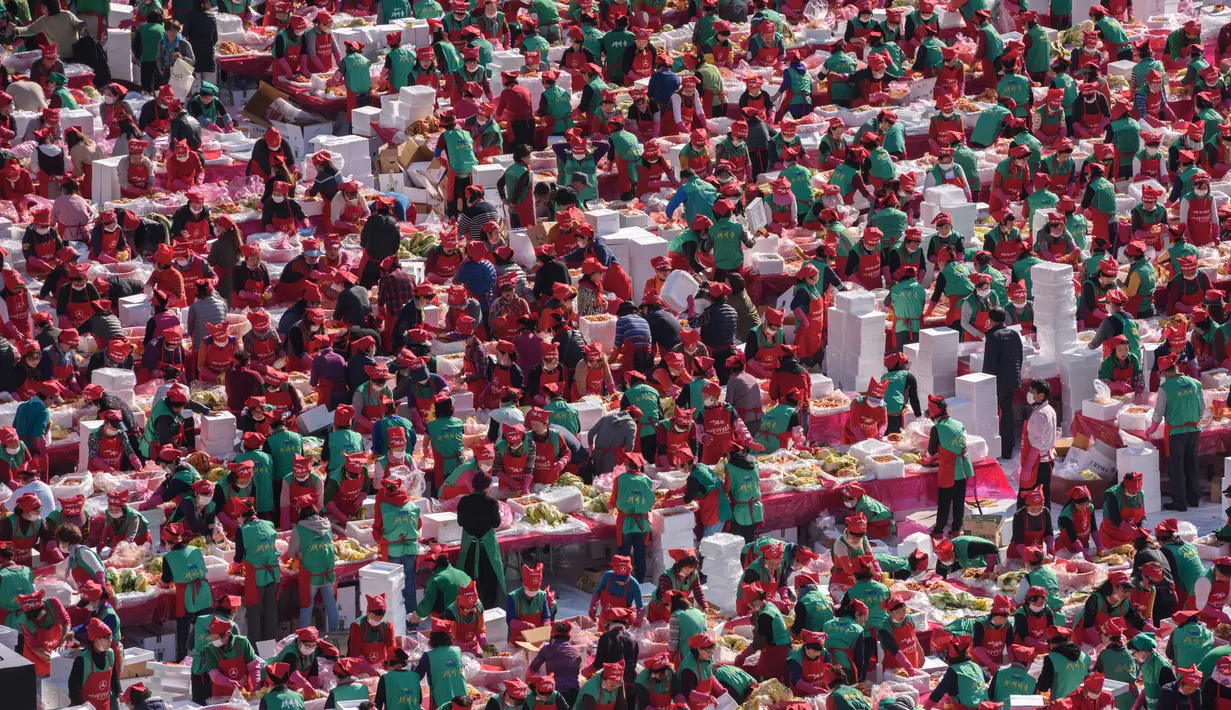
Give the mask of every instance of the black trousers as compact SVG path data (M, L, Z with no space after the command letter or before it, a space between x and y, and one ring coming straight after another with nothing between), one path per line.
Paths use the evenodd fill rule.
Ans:
M904 413L899 414L889 414L887 418L887 428L886 433L889 434L901 432L904 422Z
M1185 510L1189 506L1198 505L1201 497L1200 486L1201 482L1197 455L1200 432L1170 434L1170 451L1167 461L1168 474L1171 488L1171 499L1173 504L1181 510Z
M247 635L250 641L256 642L275 638L278 633L278 609L277 604L278 584L270 584L257 589L258 598L256 603L247 606L246 618L247 622Z
M206 674L194 674L190 675L192 701L197 704L203 706L207 704L212 694L212 682Z
M512 153L512 147L521 144L533 147L535 136L535 124L533 118L528 119L510 121L510 127L513 139L513 144L507 152Z
M743 537L748 542L752 542L755 538L756 524L748 525L740 525L732 520L729 525L729 533Z
M725 385L729 379L730 373L726 363L727 358L734 354L734 347L727 346L712 348L712 355L716 374L719 380L720 384Z
M1015 389L1005 393L998 393L999 415L999 433L1001 438L1002 458L1011 459L1014 449L1015 415Z
M649 435L640 437L640 451L646 462L651 464L656 461L657 451L657 445L656 434Z
M141 87L144 92L151 93L154 91L157 85L158 72L156 62L151 61L149 62L142 61L140 64L140 77Z
M196 618L201 612L188 612L176 619L176 662L182 661L188 655L189 647Z
M768 148L749 149L749 158L753 173L754 180L761 174L770 170L770 152Z
M960 533L964 517L964 509L967 485L967 478L955 482L953 486L946 488L938 488L938 504L935 524L932 530L933 535L942 535L946 525L952 516L951 533L955 535Z

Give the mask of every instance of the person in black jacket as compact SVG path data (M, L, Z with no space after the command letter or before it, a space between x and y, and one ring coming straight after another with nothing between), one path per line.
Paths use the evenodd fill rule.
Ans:
M538 269L535 273L532 291L535 301L540 304L552 298L553 287L557 282L572 286L571 276L568 271L568 267L556 256L554 244L546 243L536 249L536 256L539 263Z
M607 610L607 628L598 640L592 663L590 667L593 672L602 672L604 664L624 662L625 685L628 689L633 685L637 672L637 660L639 656L639 642L628 630L637 619L638 610L633 608L617 608Z
M392 213L395 202L392 198L382 195L375 201L375 210L366 221L360 235L360 245L364 249L367 261L358 282L366 289L376 285L381 275L380 264L385 258L396 254L400 246L401 236L397 222Z
M724 283L713 282L709 286L708 292L711 298L711 305L690 324L700 331L702 341L709 350L714 361L715 370L721 384L725 385L729 377L729 371L726 365L726 359L733 354L737 337L738 315L734 308L726 302L726 296L731 294L731 287Z
M985 351L982 373L995 375L997 382L997 394L1000 410L1000 423L999 432L1002 439L1002 459L1011 458L1014 448L1013 436L1015 423L1014 396L1021 385L1021 374L1023 359L1022 339L1020 333L1005 327L1006 313L1002 308L993 308L989 315L992 325L985 335Z
M169 125L169 136L172 143L177 140L183 140L187 142L191 150L197 151L204 165L204 157L199 154L202 145L201 128L199 122L186 111L182 102L174 99L169 105L170 118Z
M671 352L681 341L680 333L682 327L678 318L672 313L664 308L659 294L652 293L644 297L641 307L642 314L650 328L652 341L661 353Z
M356 275L348 271L340 271L338 275L342 289L338 294L335 308L332 316L333 320L342 322L354 327L363 327L367 325L372 309L367 288L356 284Z
M213 0L196 0L194 7L185 20L183 30L186 39L192 47L195 60L193 65L194 73L199 75L216 72L215 53L215 46L218 40L217 17Z

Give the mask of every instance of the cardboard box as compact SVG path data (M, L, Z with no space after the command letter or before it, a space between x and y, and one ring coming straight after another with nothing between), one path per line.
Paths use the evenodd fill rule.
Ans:
M964 534L985 539L998 544L1001 525L1003 521L1003 516L995 515L967 515L964 522Z
M591 595L597 587L599 581L602 576L607 570L602 568L592 567L586 569L578 579L575 586L582 591Z

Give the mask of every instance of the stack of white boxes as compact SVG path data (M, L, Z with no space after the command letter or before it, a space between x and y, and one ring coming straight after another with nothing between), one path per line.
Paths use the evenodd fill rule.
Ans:
M404 629L409 610L405 609L404 592L405 584L414 584L415 580L407 580L402 565L385 562L372 562L360 569L359 576L360 593L369 596L385 595L386 605L386 620L392 623L394 629Z
M183 665L159 662L147 663L147 668L151 669L153 673L152 679L146 682L147 689L151 690L155 696L168 701L190 698L192 693L191 684L191 664Z
M403 87L399 90L398 99L401 105L399 114L404 120L403 128L416 121L424 119L432 114L436 105L436 91L427 86L412 85Z
M226 411L202 417L202 426L201 430L204 450L212 456L222 458L228 458L234 453L237 423L235 416Z
M100 206L117 199L121 198L118 169L119 163L127 156L114 156L107 158L97 159L92 162L92 199L94 204Z
M670 514L664 515L662 511L653 511L650 516L650 520L653 532L652 536L653 548L648 554L648 572L652 579L657 579L658 575L672 567L674 560L669 554L670 550L691 546L695 522L695 517L691 510L685 508L669 509Z
M152 308L149 295L141 294L132 296L120 297L118 306L120 322L123 327L137 327L147 323L152 313Z
M911 367L912 372L916 377L921 399L929 395L952 397L956 395L956 385L959 343L960 337L957 331L947 328L929 328L921 331L917 357Z
M1145 512L1149 515L1155 515L1162 512L1162 504L1159 451L1150 445L1143 447L1124 447L1116 451L1117 478L1122 481L1125 475L1132 472L1141 472L1143 481L1142 490L1144 497Z
M743 570L740 557L745 542L742 537L726 533L719 533L702 538L698 551L702 559L702 570L707 578L705 591L707 600L725 612L734 613L739 595L739 584Z
M949 414L964 425L968 436L982 437L986 442L990 456L999 456L1001 452L1001 439L999 435L999 421L996 379L994 375L978 373L960 376L955 379L955 387L956 397L948 400Z
M954 186L938 186L924 190L924 201L920 207L920 225L931 226L935 217L942 212L948 213L952 219L954 231L969 237L974 234L974 226L979 210L977 203L967 202L963 190Z
M1066 433L1075 411L1080 411L1083 402L1095 396L1094 382L1097 378L1102 359L1101 349L1090 350L1083 344L1064 351L1058 359L1059 371L1061 382L1063 408L1062 417L1062 426Z
M865 391L871 378L879 378L884 374L885 314L875 310L875 297L868 291L849 291L836 294L833 307L829 308L829 338L834 347L828 349L826 374L833 380L836 387L849 391Z
M650 261L659 256L667 257L669 241L661 237L639 228L623 228L620 232L629 233L633 235L629 245L629 260L621 263L633 284L639 284L644 285L655 273ZM634 299L639 301L642 289L639 285L634 290Z
M314 137L309 141L310 149L304 157L304 164L310 161L310 155L324 150L341 157L346 175L368 185L372 185L374 180L372 170L373 161L368 140L362 136L355 135L347 136L322 135Z
M1077 312L1073 281L1073 267L1067 264L1043 262L1031 267L1032 298L1035 315L1034 325L1040 350L1039 356L1044 360L1057 360L1058 355L1071 347L1077 340L1076 316Z
M134 401L135 395L136 377L134 371L115 368L100 368L91 374L91 383L99 385L107 392L116 396L130 405Z

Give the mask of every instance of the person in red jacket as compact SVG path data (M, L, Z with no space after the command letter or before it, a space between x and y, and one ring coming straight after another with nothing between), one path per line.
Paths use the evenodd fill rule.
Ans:
M535 136L534 107L529 90L518 83L519 71L501 72L503 89L495 108L495 116L501 124L507 123L512 134L512 145L533 145Z
M205 173L199 155L195 152L190 150L186 139L173 140L173 149L172 154L166 157L167 181L168 190L175 192L183 191L204 183Z

